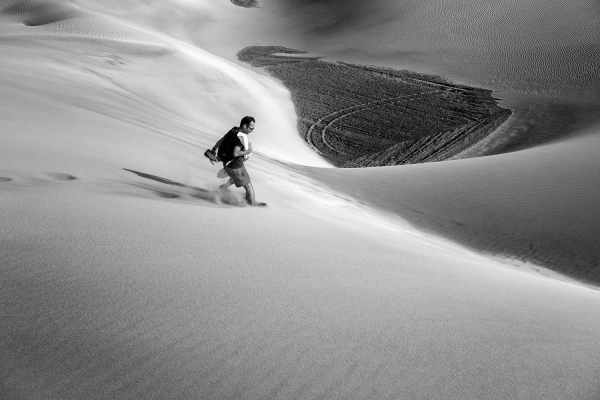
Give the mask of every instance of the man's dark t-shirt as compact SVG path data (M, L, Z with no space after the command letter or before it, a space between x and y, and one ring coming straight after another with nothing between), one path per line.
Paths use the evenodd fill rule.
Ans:
M243 156L239 156L241 157L235 157L230 163L226 165L228 168L235 169L241 168L244 164ZM233 149L236 145L242 149L244 148L243 144L240 138L236 135L233 146Z

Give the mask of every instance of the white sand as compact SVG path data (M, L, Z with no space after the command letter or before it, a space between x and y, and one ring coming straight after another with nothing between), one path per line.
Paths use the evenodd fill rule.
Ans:
M337 171L321 160L296 136L293 104L281 84L229 61L208 45L198 49L198 36L212 26L227 50L228 23L239 23L247 14L263 18L245 32L245 42L262 41L269 28L277 38L285 21L266 18L280 12L273 0L256 9L237 8L227 1L121 2L0 1L0 319L0 397L8 399L291 399L399 399L597 399L600 394L600 292L584 286L520 270L491 255L480 254L406 223L418 214L422 224L459 222L475 237L492 224L484 239L514 252L522 241L563 241L590 258L598 232L598 128L592 127L563 142L505 155L408 167ZM269 202L269 208L242 208L243 189L215 201L209 192L222 183L202 153L246 113L257 117L257 129L250 137L256 152L248 166L259 200ZM136 175L125 168L176 182L170 185ZM228 39L232 49L242 42L243 26ZM21 24L33 20L50 23L34 27Z

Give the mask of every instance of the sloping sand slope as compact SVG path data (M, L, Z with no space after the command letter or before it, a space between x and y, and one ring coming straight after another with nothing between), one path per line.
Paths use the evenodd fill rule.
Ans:
M104 10L87 2L0 2L0 288L0 397L8 399L348 399L449 399L596 399L600 394L600 291L522 271L416 228L373 207L356 204L354 195L413 220L411 209L425 213L419 222L458 220L477 230L487 212L503 233L512 229L530 239L536 229L555 228L542 222L565 199L557 227L589 217L596 198L595 136L503 156L379 170L349 170L341 174L319 159L296 134L294 109L288 93L276 82L165 34L168 23L141 18L151 14L153 2L130 2ZM217 167L210 164L201 154L246 113L257 117L257 130L250 136L256 151L248 166L259 200L270 204L267 208L243 207L243 190L217 196ZM43 29L22 25L5 9L15 5L47 23ZM207 18L221 12L259 12L225 3L200 2ZM542 211L528 203L532 222L524 228L518 210L529 196L541 196ZM477 209L501 194L503 188L517 192L496 207ZM586 244L597 230L589 221L576 236ZM441 219L447 198L475 206L452 209ZM392 193L393 186L412 188L410 195ZM553 186L563 179L570 184L554 193ZM173 11L189 2L172 2ZM510 176L522 167L523 178Z
M600 146L600 131L594 130L577 138L536 148L498 156L448 162L443 165L430 164L400 168L357 169L349 171L339 169L312 171L314 177L343 192L356 196L357 200L403 217L420 226L475 248L480 249L525 267L530 263L547 266L560 273L596 284L600 281L600 218L598 213L600 164L597 160L597 151Z

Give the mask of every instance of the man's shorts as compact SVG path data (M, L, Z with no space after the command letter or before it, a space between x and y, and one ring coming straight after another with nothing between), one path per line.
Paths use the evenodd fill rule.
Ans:
M251 179L247 172L246 168L242 164L242 167L236 169L232 169L227 167L224 168L230 178L232 178L234 182L236 187L241 187L251 183Z

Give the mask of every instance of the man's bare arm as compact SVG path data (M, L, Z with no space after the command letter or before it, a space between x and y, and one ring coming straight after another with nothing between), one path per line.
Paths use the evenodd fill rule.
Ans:
M234 149L234 157L242 157L248 154L252 153L252 148L251 144L249 144L248 148L249 149L244 151L240 146L235 146Z

